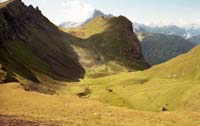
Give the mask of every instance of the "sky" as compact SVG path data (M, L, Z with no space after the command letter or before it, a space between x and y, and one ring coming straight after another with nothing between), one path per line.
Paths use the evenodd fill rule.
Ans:
M200 24L200 0L23 0L27 5L31 4L35 6L38 6L45 16L47 16L50 20L56 24L59 24L67 21L82 22L93 15L94 9L98 9L107 14L110 13L116 16L120 15L124 15L132 21L147 24L156 24L160 25L171 24L183 25L187 24L198 23Z

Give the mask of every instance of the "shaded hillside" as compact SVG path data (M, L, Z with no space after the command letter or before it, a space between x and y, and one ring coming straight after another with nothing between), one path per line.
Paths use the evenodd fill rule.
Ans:
M197 45L197 44L194 43L177 36L169 35L158 34L152 33L142 33L137 36L141 39L142 45L142 51L145 59L150 65L154 65L162 63L167 61L179 55L187 52L191 49Z
M0 83L5 81L7 73L3 70L3 67L0 63Z
M70 41L72 41L72 37L63 33L57 29L57 27L50 23L48 19L44 17L38 8L35 9L31 6L27 7L19 0L11 0L5 3L1 3L0 14L0 63L3 64L9 75L23 83L27 83L26 80L29 80L33 82L40 83L44 82L55 83L54 81L52 82L51 80L62 81L76 81L83 77L84 73L84 70L78 61L78 56L74 51L69 44ZM31 87L37 89L37 83Z
M144 61L141 50L141 45L135 34L132 29L132 23L126 18L122 16L117 17L108 18L102 17L98 17L84 25L84 26L77 28L67 29L63 29L64 31L69 33L84 40L84 42L82 43L75 43L77 52L79 54L80 60L83 66L88 69L92 68L92 70L96 69L109 72L110 71L129 71L142 70L146 68L148 68L148 64Z

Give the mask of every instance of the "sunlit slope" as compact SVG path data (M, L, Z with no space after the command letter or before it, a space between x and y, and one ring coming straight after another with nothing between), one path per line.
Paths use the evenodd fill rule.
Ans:
M159 65L156 66L151 69L145 71L145 73L148 75L146 76L159 77L173 79L173 78L176 79L180 78L181 79L196 80L200 80L200 46L198 46L196 47L187 53L179 56L171 60L170 61L163 64Z
M104 31L108 29L110 25L109 22L109 20L110 22L112 18L104 18L100 16L95 18L94 19L82 26L77 28L72 28L68 29L64 28L61 28L62 30L71 34L77 37L84 38L88 38L93 35L104 32Z
M62 29L62 30L82 39L84 40L81 43L77 41L74 45L75 50L79 55L80 61L86 69L91 69L99 71L115 72L118 71L129 71L142 70L148 67L147 63L144 60L141 50L141 45L132 29L132 23L126 18L122 16L117 17L98 17L92 20L86 24L78 28L68 29Z
M84 79L81 83L76 85L72 84L67 87L60 90L59 92L62 93L71 95L78 96L78 94L82 92L86 92L87 98L100 101L104 103L109 103L107 104L118 106L141 110L156 111L162 111L163 108L167 108L168 111L200 111L199 107L200 103L199 96L200 98L200 88L199 81L185 80L165 79L161 79L157 78L155 79L146 77L144 74L138 73L140 74L134 73L125 73L123 74L119 74L105 77L97 78L92 78ZM90 90L87 95L86 89Z
M200 111L200 87L199 74L200 72L198 67L200 62L200 57L199 59L200 51L200 47L196 47L188 53L180 56L170 61L160 65L151 68L147 70L142 72L130 73L125 73L113 75L105 77L89 77L81 81L81 83L77 85L70 85L65 89L60 90L60 92L66 94L77 95L81 92L85 92L90 88L90 92L87 94L87 98L96 100L113 105L122 106L135 109L153 111L161 111L166 108L169 111Z
M92 126L100 125L105 126L146 126L144 125L153 126L199 126L200 124L199 117L200 119L200 114L191 112L168 112L164 113L144 112L122 108L110 106L94 101L90 100L82 99L76 97L70 96L47 95L34 92L25 92L19 84L11 83L10 84L0 85L0 103L0 124L5 125L31 125L29 126L41 125L58 126L56 125L71 126L75 126L79 125Z

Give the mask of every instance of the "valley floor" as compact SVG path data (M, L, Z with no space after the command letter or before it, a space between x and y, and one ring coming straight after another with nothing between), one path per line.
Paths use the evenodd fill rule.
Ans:
M120 107L115 107L95 101L87 99L82 99L75 96L65 94L55 95L50 95L42 94L35 92L28 92L24 91L20 84L16 83L11 83L7 84L0 85L0 126L11 126L15 125L24 126L83 126L200 126L200 112L182 112L178 111L170 112L155 112L139 111L131 109Z

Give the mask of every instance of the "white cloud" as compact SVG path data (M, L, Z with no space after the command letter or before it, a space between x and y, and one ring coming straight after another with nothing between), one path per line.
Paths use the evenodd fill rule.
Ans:
M62 3L60 11L57 13L59 13L59 17L57 18L59 18L61 22L69 21L78 22L82 22L88 18L91 17L94 11L94 7L91 5L87 3L80 2L79 0L66 0Z
M61 23L68 21L77 22L77 23L82 22L91 17L94 11L94 7L90 4L83 2L80 0L23 0L27 5L31 4L35 6L39 6L39 8L45 16L51 20L54 23L58 25Z

